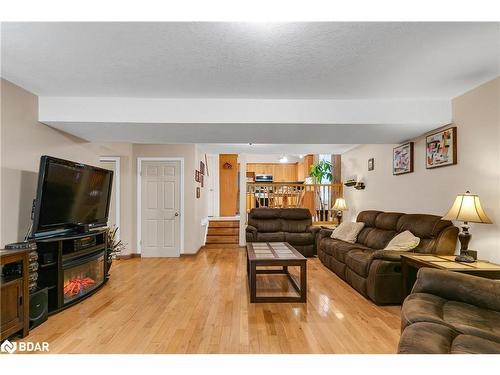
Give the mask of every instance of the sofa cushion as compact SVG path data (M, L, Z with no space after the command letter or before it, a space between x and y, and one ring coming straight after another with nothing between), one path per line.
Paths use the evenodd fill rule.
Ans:
M359 275L363 277L368 277L369 268L372 260L372 255L375 250L369 249L354 249L350 251L345 255L345 262L347 267Z
M382 211L368 210L367 211L363 211L358 214L356 221L359 222L364 222L366 227L375 227L375 222L378 215L382 213Z
M483 338L474 336L461 334L452 328L440 324L423 322L410 325L402 332L399 344L398 353L403 354L481 354L479 353L487 354L500 353L500 344Z
M305 233L291 233L285 232L285 241L291 244L292 245L310 245L314 244L315 239L313 233L309 232Z
M420 239L412 234L410 231L407 230L401 233L400 233L391 239L384 249L384 250L395 251L409 251L413 249L419 245Z
M285 209L281 209L280 212L280 216L282 219L289 220L307 220L311 221L312 217L310 212L309 209L305 208L289 208Z
M369 249L364 246L357 243L353 244L345 242L340 240L329 238L324 238L321 242L321 248L326 254L333 256L337 260L345 264L345 257L348 252L354 249Z
M258 232L257 235L257 242L281 242L285 241L285 233L283 232Z
M397 224L397 231L402 232L406 230L409 230L416 236L423 239L428 239L436 237L444 228L453 225L451 221L441 220L441 216L422 214L406 214L401 216Z
M307 231L311 224L311 219L307 219L301 220L290 219L286 220L282 219L281 227L282 229L281 230L285 232L296 233L303 233Z
M334 229L332 233L331 238L338 239L347 242L352 243L356 243L357 237L359 233L364 227L364 223L360 222L344 222Z
M282 231L282 224L281 219L268 219L264 220L254 220L250 221L249 219L249 224L255 227L256 227L258 232L266 233L273 232L278 232Z
M365 244L368 247L374 249L383 249L398 232L376 228L372 228L366 239Z
M397 224L400 217L405 214L399 213L394 213L385 212L378 214L375 220L375 227L379 229L389 230L392 231L396 231L397 229Z
M478 336L493 341L500 342L500 312L482 308L469 304L461 302L448 300L428 293L413 293L408 296L403 305L401 313L401 321L403 328L416 322L432 322L448 326L463 334L468 334Z

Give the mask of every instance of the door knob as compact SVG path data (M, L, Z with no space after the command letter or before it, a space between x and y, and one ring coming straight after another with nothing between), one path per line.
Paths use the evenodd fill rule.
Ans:
M177 212L176 211L175 216L179 216L179 213Z

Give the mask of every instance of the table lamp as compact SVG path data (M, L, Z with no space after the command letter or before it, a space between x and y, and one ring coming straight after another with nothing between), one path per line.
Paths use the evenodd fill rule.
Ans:
M452 206L447 213L442 219L456 221L463 221L462 230L459 234L459 239L461 246L460 255L455 258L455 261L465 262L470 263L476 261L468 252L468 245L472 236L469 232L469 222L491 224L492 222L488 217L482 207L480 202L479 195L471 194L468 190L465 194L458 194Z
M339 225L342 221L343 211L349 210L348 209L346 202L344 198L337 198L332 208L332 209L337 211L336 215L338 220Z

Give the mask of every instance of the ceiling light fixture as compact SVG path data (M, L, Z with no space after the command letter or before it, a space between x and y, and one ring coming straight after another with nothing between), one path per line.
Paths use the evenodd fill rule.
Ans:
M288 162L288 158L286 156L282 156L279 160L280 163L286 163Z

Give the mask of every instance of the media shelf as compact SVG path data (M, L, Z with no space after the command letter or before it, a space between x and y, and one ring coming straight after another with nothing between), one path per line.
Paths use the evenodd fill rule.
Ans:
M48 306L49 314L53 314L78 302L87 297L104 285L106 281L106 266L107 228L90 231L86 233L40 239L36 240L39 266L38 273L38 288L48 288Z

